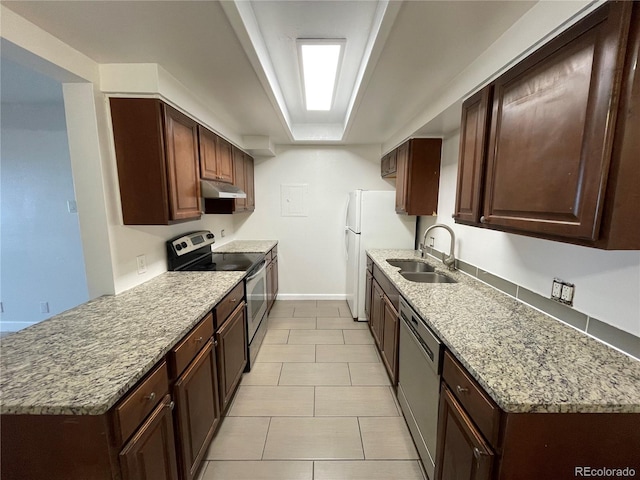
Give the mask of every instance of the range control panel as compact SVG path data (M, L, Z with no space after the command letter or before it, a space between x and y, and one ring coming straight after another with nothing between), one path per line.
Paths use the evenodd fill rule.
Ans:
M192 252L198 249L215 243L215 238L213 233L209 231L196 231L174 239L170 242L176 255L179 256Z

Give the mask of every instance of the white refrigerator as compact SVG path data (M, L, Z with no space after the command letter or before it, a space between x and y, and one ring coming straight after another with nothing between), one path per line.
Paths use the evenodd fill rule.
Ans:
M361 321L366 321L364 308L365 302L365 289L366 249L389 248L413 249L415 245L416 216L399 215L395 211L395 191L378 191L356 190L349 193L348 203L346 209L345 242L347 268L346 281L346 293L347 301L353 317Z

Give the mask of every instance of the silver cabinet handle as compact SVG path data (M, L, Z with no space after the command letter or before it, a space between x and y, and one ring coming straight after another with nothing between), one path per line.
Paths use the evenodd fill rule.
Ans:
M480 218L480 222L482 223L486 223L487 221L485 217L486 216L481 216Z
M167 405L170 410L173 410L175 406L175 402L173 400Z
M155 392L151 392L149 395L144 397L146 399L150 401L151 401L155 400L156 396Z
M461 387L460 385L457 385L456 390L459 394L466 393L469 391L468 388Z
M214 340L214 346L217 347L218 345L218 341L216 340Z
M195 341L197 343L201 343L203 340L203 336L198 337Z
M483 456L487 455L486 452L485 452L481 450L477 447L474 447L473 454L474 452L474 456L476 459L480 459Z

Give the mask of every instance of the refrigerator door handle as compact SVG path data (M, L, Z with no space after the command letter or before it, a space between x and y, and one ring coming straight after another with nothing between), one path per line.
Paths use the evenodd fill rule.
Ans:
M344 226L345 244L345 258L348 262L349 255L348 254L348 234L350 229L348 223L348 217L349 207L351 199L348 195L344 214L345 216Z

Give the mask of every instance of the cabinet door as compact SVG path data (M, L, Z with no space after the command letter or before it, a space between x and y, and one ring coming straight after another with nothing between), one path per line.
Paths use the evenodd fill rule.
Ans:
M443 384L441 392L439 416L435 480L490 480L492 471L494 454L476 429L470 419L445 385Z
M409 163L409 142L406 142L397 148L396 155L397 170L396 173L396 213L407 213L407 201L409 192L407 188Z
M178 476L175 452L174 434L172 418L172 404L170 396L166 395L162 401L127 444L119 455L123 480L177 480Z
M373 275L368 269L366 272L365 295L365 314L368 321L371 322L371 310L373 287Z
M168 181L170 214L171 220L179 220L199 218L201 214L201 203L199 169L199 161L197 123L169 106L164 105L166 156Z
M217 140L217 172L219 176L218 180L224 182L229 183L233 183L233 152L231 144L222 138L218 137Z
M480 218L483 185L487 142L487 136L489 129L489 103L491 99L492 86L488 86L465 101L462 106L462 113L456 201L454 218L458 222L478 223Z
M600 225L604 192L608 175L621 76L619 66L623 58L632 2L611 2L560 35L495 81L490 139L484 200L483 220L491 225L503 228L585 240L597 240Z
M389 299L385 295L384 300L383 327L383 340L381 356L389 374L392 385L396 385L397 381L398 330L399 325L398 320L398 313Z
M383 335L384 334L383 327L384 303L384 294L382 289L375 279L373 281L373 288L371 310L371 317L370 326L372 334L379 348L382 349Z
M273 295L274 301L276 300L279 287L278 272L278 258L274 257L272 262L273 266L273 272L272 270L273 279L272 277L273 283Z
M234 177L233 184L246 192L244 152L234 147L233 150L233 167ZM236 212L240 212L246 210L247 198L234 198Z
M245 190L247 195L246 202L246 210L252 211L255 210L255 196L254 173L254 159L250 156L245 154Z
M219 404L215 353L213 349L213 342L210 340L177 381L174 388L177 408L178 441L181 455L182 476L183 480L190 480L195 477L198 467L205 454L215 430L221 418Z
M220 397L221 411L225 411L239 381L246 365L247 361L247 338L245 314L245 304L243 301L224 323L220 329L215 333L218 365L219 393Z
M266 268L266 278L267 300L267 307L269 311L273 305L274 299L274 291L273 268L273 262L270 262Z
M218 137L212 132L199 125L198 127L200 166L200 174L201 178L211 180L219 180L219 176L217 160L218 154Z

